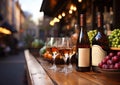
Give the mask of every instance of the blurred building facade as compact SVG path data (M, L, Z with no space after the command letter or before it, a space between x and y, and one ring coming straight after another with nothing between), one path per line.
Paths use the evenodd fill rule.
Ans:
M24 29L25 29L24 26L25 18L26 18L23 11L22 10L18 1L14 0L1 0L0 3L0 12L4 19L6 21L15 28L17 32L12 34L18 39L20 39L20 36Z
M31 33L34 37L38 37L39 35L39 30L35 23L32 21L31 21L30 17L31 19L32 15L28 13L28 14L22 10L21 6L19 2L19 0L1 0L0 3L0 13L3 17L5 21L6 21L15 28L17 32L12 34L19 40L22 40L24 36L25 37L27 34L31 35Z

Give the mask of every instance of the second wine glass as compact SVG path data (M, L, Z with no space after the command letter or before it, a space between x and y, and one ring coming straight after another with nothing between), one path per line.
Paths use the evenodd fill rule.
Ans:
M47 50L49 53L50 54L52 55L53 63L52 67L48 68L53 70L56 71L57 69L57 67L55 63L55 59L58 54L57 44L58 40L58 38L52 37L46 39L48 40L45 42L47 42L46 46Z
M72 60L71 60L73 56L74 54L75 56L76 50L76 43L73 42L71 38L69 40L69 49L70 47L69 56L69 63L68 67L71 72L72 72L73 68L72 64Z
M70 48L69 45L69 38L67 37L62 37L60 42L62 43L58 45L60 46L58 46L59 48L59 52L61 56L62 56L65 63L65 65L63 69L61 70L60 71L60 72L64 72L65 74L69 73L67 65L67 61L69 57Z

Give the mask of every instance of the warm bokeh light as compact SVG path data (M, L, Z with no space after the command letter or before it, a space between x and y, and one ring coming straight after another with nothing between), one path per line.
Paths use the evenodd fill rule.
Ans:
M75 5L73 9L75 12L77 9Z
M71 10L69 10L69 14L72 14L74 12Z
M49 24L52 26L54 26L54 21L52 19L52 22L51 20Z
M62 16L65 17L65 12L64 13L63 11Z
M59 19L55 17L53 21L55 22L59 22L60 20Z
M70 10L69 12L71 15L72 11L76 11L77 9L75 5L74 7L73 3L70 7Z
M63 17L60 15L58 15L58 18L61 19Z
M0 33L7 34L11 34L11 31L5 28L1 27L0 28Z
M82 0L78 0L78 2L82 2Z
M57 22L60 22L60 20L56 17L52 20L51 20L49 24L52 26L55 26L53 25Z
M74 6L72 4L70 7L70 10L73 10L74 8Z

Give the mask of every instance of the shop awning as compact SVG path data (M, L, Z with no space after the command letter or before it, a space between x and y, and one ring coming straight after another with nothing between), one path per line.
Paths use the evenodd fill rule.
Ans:
M1 27L0 28L0 33L9 35L13 33L9 30L5 28Z
M5 21L0 27L1 27L5 28L9 30L13 33L17 32L17 30L11 25L7 22Z
M5 28L9 30L13 33L17 32L17 30L11 25L6 21L4 19L1 13L0 16L0 23L1 21L0 26L1 27Z

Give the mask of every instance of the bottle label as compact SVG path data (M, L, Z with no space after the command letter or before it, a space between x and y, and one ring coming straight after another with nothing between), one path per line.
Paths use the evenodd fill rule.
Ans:
M78 51L78 67L86 67L90 66L90 48L79 48Z
M98 65L103 59L107 54L107 52L102 49L99 45L93 45L92 48L92 65L94 66L98 66Z

